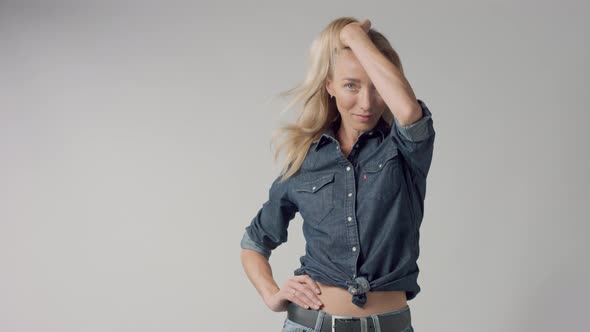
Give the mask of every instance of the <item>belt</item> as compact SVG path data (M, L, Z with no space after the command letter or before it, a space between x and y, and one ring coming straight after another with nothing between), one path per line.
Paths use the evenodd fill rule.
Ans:
M366 332L377 331L375 324L371 316L362 317L342 316L335 316L325 312L320 332ZM411 326L411 313L408 305L405 309L400 309L398 313L380 314L374 315L378 319L378 323L381 331L402 332ZM305 309L294 303L290 302L288 306L287 315L288 319L302 325L313 328L315 326L319 312L319 310ZM366 330L362 329L362 324L366 324Z

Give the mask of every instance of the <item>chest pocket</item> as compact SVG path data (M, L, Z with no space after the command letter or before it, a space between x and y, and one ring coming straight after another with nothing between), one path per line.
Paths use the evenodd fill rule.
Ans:
M370 162L366 164L362 171L359 186L360 194L368 198L375 199L386 200L391 198L396 195L401 187L403 173L401 168L402 158L398 150L395 146L391 145L380 155Z
M314 179L304 181L296 185L294 189L294 194L298 204L299 211L304 221L318 224L324 220L334 207L334 203L333 199L334 195L334 173L320 176Z

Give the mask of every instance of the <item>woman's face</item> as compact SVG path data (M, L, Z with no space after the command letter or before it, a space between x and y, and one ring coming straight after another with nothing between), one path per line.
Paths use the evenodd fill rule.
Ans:
M338 110L341 116L342 124L349 130L355 130L363 132L372 129L377 123L387 106L373 85L364 69L352 51L348 49L343 49L338 55L336 61L332 80L327 80L326 88L330 94L334 96Z

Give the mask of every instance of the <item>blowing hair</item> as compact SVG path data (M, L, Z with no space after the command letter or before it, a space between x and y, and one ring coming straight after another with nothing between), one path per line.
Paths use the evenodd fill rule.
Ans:
M292 96L284 110L290 109L294 105L298 105L296 122L280 126L272 135L271 145L278 141L277 148L274 154L274 162L278 160L281 151L285 150L285 158L281 167L281 183L296 173L303 163L310 147L332 123L339 115L335 99L330 98L325 86L328 78L332 80L335 61L340 49L349 49L340 42L340 32L347 24L360 21L352 17L340 17L329 23L313 41L308 51L306 73L303 81L291 89L278 93L282 97ZM403 75L403 70L400 58L387 39L379 32L371 28L367 35L381 53L397 67ZM385 121L391 125L394 117L388 106L382 116Z

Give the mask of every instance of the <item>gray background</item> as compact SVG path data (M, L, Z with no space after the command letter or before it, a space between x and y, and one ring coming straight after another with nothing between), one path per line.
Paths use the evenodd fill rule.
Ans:
M590 276L587 214L583 211L589 201L588 110L588 5L580 1L510 1L417 1L209 2L0 2L0 331L278 331L286 314L270 312L246 277L239 259L239 242L245 228L266 199L271 181L279 174L269 147L271 131L292 116L278 111L286 103L275 95L302 80L307 48L319 31L337 16L367 17L390 39L401 56L407 76L416 93L431 109L437 133L422 227L419 283L423 290L410 304L416 331L579 331L586 326ZM289 241L272 253L271 262L279 286L297 269L304 247L299 214L289 228Z

